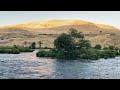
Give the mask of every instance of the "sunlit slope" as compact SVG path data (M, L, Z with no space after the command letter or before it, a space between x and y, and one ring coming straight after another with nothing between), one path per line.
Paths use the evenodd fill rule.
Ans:
M3 45L9 46L10 45L24 45L23 43L28 40L29 44L33 42L39 43L37 42L41 41L43 42L42 46L45 47L43 46L53 47L53 42L56 37L55 38L54 34L57 34L66 33L68 32L70 28L74 28L81 32L85 33L83 34L88 34L92 36L87 36L87 38L91 41L92 45L99 44L104 45L102 46L109 45L115 45L119 47L120 47L120 40L119 42L120 34L120 30L117 28L113 26L101 24L98 24L86 21L80 20L45 20L43 21L39 21L29 22L21 24L14 25L8 26L0 27L0 46ZM39 34L53 34L53 35L54 36L48 36L50 35L43 36ZM109 34L116 34L113 36L107 34ZM96 34L96 36L92 35L95 34Z

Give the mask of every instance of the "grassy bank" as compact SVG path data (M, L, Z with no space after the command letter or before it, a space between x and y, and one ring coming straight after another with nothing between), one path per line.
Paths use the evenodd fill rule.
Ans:
M10 46L12 47L8 46L4 47L5 46L1 46L0 49L0 53L15 54L19 54L21 52L33 52L34 50L35 49L31 49L27 47L22 47L12 46L14 47Z

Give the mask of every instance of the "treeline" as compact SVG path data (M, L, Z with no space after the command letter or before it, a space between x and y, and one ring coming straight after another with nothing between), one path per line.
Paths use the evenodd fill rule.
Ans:
M35 44L37 43L33 42L28 46L19 46L15 45L11 46L0 46L0 53L14 54L20 54L20 52L32 52L36 49L52 49L48 47L41 47L41 43L42 44L40 40L39 44L40 44L39 48L35 46L37 45Z
M57 39L54 40L54 47L56 48L51 49L48 51L40 50L36 55L39 57L50 57L60 59L85 59L98 60L100 58L105 58L105 59L109 58L113 58L120 55L119 48L112 46L102 48L101 45L97 45L94 47L92 47L90 41L85 39L85 36L81 33L83 32L79 32L75 29L71 28L68 34L64 33L60 35Z

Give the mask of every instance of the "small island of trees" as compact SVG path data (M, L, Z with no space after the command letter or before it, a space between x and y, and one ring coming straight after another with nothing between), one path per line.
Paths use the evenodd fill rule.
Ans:
M74 60L75 59L84 59L97 60L101 58L105 58L105 59L109 58L113 58L120 55L119 49L116 47L112 46L106 47L102 49L101 45L98 44L94 47L92 47L90 41L85 39L85 36L81 33L83 32L79 32L75 29L71 28L68 34L66 33L62 33L58 38L54 40L54 48L49 50L50 51L41 50L38 52L37 52L36 56L39 57L49 57L59 59L68 59L66 60L70 59Z

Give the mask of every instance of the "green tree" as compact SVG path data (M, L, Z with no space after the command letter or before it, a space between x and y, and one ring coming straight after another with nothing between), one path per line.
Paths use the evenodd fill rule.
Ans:
M101 49L101 45L99 44L98 44L93 48L97 49Z
M36 47L36 43L34 41L30 46L30 48L35 49Z
M77 48L78 46L78 49L88 49L92 46L91 45L89 40L87 40L81 39L83 40L79 40L78 44Z
M76 29L72 28L69 30L69 35L70 35L75 38L79 38L83 39L84 37L85 36L81 33L83 32L78 32Z
M73 49L74 45L74 41L72 37L69 35L64 33L60 35L54 42L54 46L58 49L60 49L58 50L62 49L66 51L69 51Z
M39 48L41 48L42 42L40 41L37 43L39 44Z
M116 49L114 50L119 51L119 48L117 47L114 48Z

